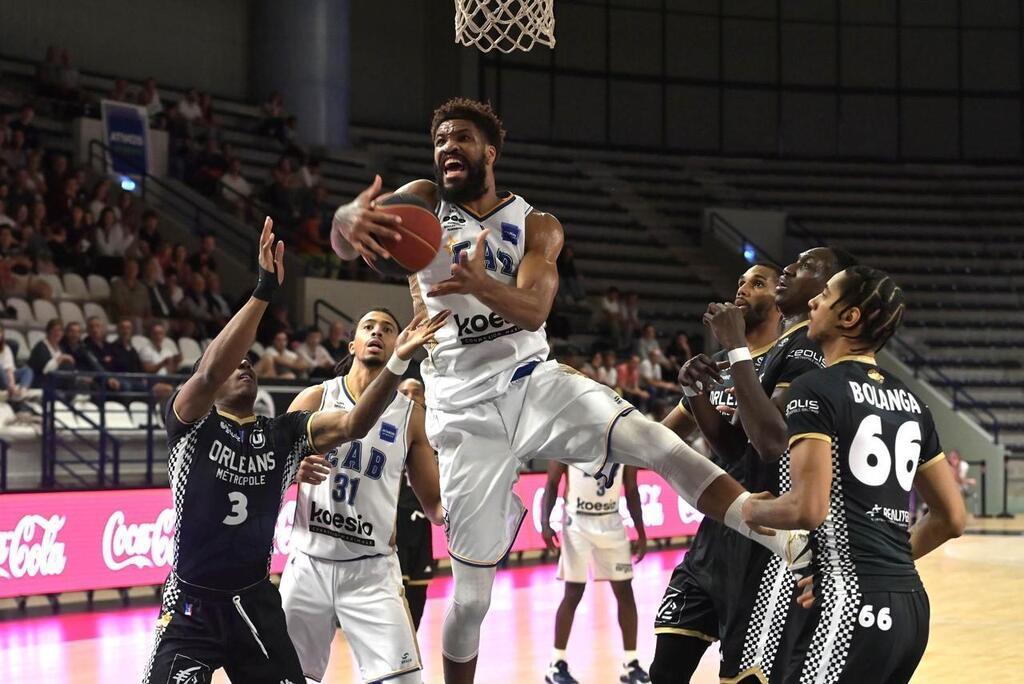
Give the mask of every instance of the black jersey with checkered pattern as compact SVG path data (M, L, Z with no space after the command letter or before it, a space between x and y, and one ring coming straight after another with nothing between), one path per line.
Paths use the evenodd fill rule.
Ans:
M301 460L312 452L309 431L310 412L292 412L272 419L261 416L237 417L211 409L206 415L192 423L183 422L174 411L172 397L166 417L169 453L168 467L177 521L174 542L174 573L187 583L211 589L236 591L267 577L278 515L286 489L293 480Z
M922 589L912 558L910 544L910 493L916 472L942 460L943 455L930 410L901 381L877 367L872 357L844 357L826 368L799 378L790 388L786 413L791 446L809 438L829 443L833 463L829 513L824 523L812 533L818 575L829 576L836 591L917 591Z

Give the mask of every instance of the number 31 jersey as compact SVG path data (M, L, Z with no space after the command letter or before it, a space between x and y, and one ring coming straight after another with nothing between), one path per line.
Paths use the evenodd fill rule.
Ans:
M346 561L392 553L398 498L407 453L408 425L413 403L397 392L394 399L365 438L343 444L323 455L330 463L331 473L326 481L318 485L300 484L291 539L293 548L320 559ZM356 404L344 377L324 381L321 410L352 410Z
M802 375L790 386L786 414L791 448L800 441L814 438L831 444L832 476L829 513L822 525L812 533L815 558L824 589L840 592L916 591L922 588L910 551L910 492L917 472L943 462L944 457L930 411L902 382L877 368L872 357L848 356L823 369Z

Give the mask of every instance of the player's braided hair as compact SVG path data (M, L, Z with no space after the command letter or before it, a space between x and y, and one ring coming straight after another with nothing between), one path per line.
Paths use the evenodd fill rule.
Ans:
M867 266L857 265L845 269L844 291L833 307L841 307L840 316L852 308L859 308L861 315L861 325L859 334L843 336L865 342L872 352L881 349L901 324L905 308L903 291L887 273Z
M492 108L490 104L467 98L456 97L448 100L434 111L431 123L430 132L433 140L439 126L445 121L455 119L462 119L469 120L481 130L487 139L488 143L495 148L496 157L500 157L501 152L506 133L501 120Z

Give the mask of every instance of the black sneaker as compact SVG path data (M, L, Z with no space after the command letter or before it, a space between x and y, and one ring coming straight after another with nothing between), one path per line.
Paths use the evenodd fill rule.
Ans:
M646 671L641 667L638 660L632 660L626 667L621 675L619 680L621 684L633 684L648 683L652 681Z
M580 684L569 672L567 662L563 660L559 660L552 663L545 678L546 684ZM648 680L635 680L638 681L650 681Z

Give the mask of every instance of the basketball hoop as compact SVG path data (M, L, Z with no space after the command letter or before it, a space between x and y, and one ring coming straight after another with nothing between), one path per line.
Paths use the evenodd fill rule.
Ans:
M530 51L536 42L551 48L555 46L553 0L455 0L455 41L465 46L476 46L482 53L494 50L507 54L516 50Z

